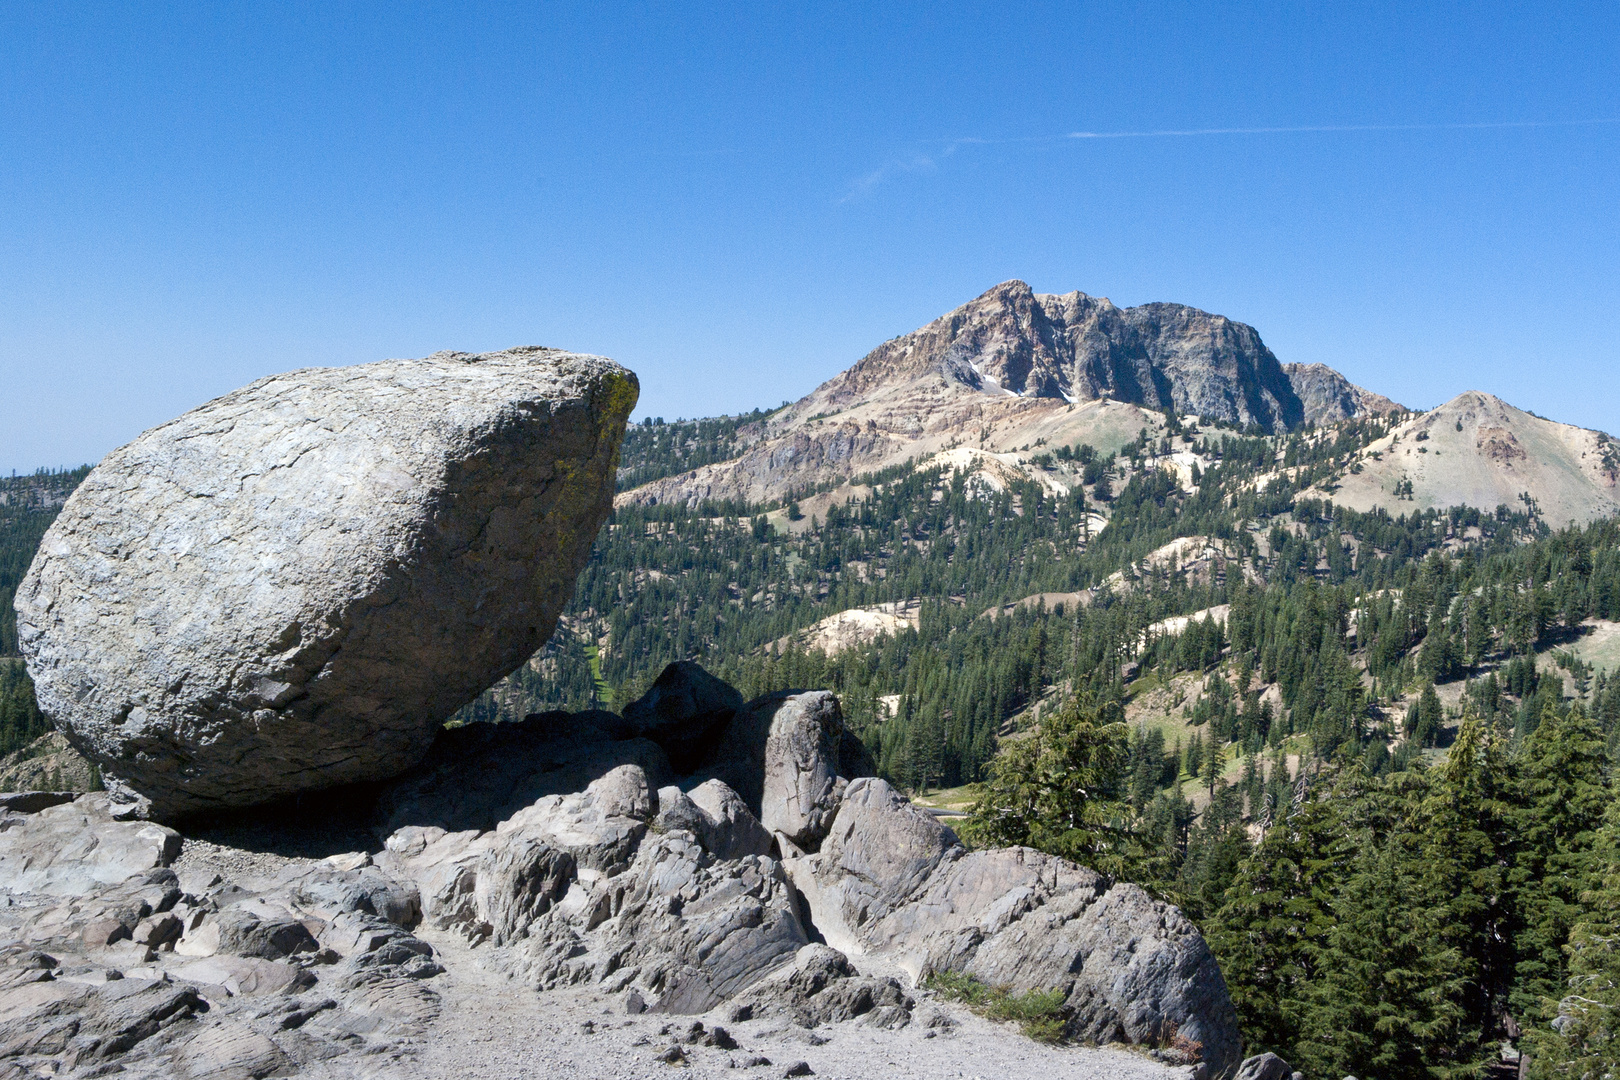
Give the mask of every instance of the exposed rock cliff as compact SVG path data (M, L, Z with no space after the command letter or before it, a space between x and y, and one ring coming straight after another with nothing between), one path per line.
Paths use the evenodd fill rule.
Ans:
M1052 444L1087 442L1106 453L1134 437L1142 427L1156 428L1165 410L1275 431L1399 408L1320 365L1283 367L1252 327L1184 305L1156 303L1121 309L1106 299L1077 292L1061 295L1038 294L1022 281L1009 281L911 333L888 341L741 440L748 448L737 458L653 482L619 497L637 504L706 499L768 500L812 484L929 456L956 445L1008 451L1043 439Z

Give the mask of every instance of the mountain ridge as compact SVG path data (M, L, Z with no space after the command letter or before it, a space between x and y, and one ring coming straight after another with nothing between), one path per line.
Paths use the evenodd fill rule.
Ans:
M1326 365L1282 365L1251 326L1186 305L1158 302L1126 308L1084 293L1038 294L1024 281L1005 281L918 329L883 343L798 401L738 433L738 456L621 493L621 502L643 505L713 499L758 502L783 499L800 490L919 459L965 444L1002 454L1035 445L1088 443L1104 454L1130 441L1144 428L1157 432L1170 412L1273 433L1365 415L1404 412L1403 406L1355 385Z

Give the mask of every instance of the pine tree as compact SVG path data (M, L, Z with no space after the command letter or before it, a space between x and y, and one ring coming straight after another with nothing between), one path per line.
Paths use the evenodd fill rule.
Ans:
M1302 1027L1304 990L1316 976L1318 952L1332 923L1330 904L1340 862L1344 832L1335 799L1303 798L1298 805L1285 805L1275 810L1276 819L1225 893L1221 908L1209 921L1205 937L1221 965L1249 1053L1273 1052L1292 1056Z
M1301 1035L1292 1060L1309 1075L1340 1076L1351 1073L1403 1080L1472 1076L1479 1070L1479 1053L1467 1030L1462 1004L1466 960L1442 932L1446 912L1428 902L1415 833L1401 828L1380 840L1367 829L1354 836L1358 851L1334 900L1334 919L1316 959L1318 977L1307 986Z
M966 827L970 839L976 843L1029 846L1089 865L1107 874L1122 876L1139 850L1131 833L1131 813L1121 798L1128 759L1127 732L1120 703L1087 690L1050 715L1026 738L1010 742L991 767L991 775Z
M1510 799L1510 780L1502 737L1470 711L1466 713L1444 765L1434 771L1432 786L1422 804L1415 829L1423 843L1413 852L1424 884L1416 902L1437 913L1436 945L1454 948L1461 958L1456 999L1462 1010L1453 1034L1460 1061L1480 1056L1508 994L1514 973L1510 943L1516 930L1507 869L1512 860L1514 824Z
M1597 1080L1620 1076L1620 797L1620 785L1611 779L1609 804L1603 828L1597 833L1585 876L1590 886L1582 893L1583 913L1572 930L1568 951L1568 983L1557 1006L1556 1017L1530 1033L1531 1076L1542 1078Z
M1524 1029L1551 1019L1552 1014L1538 1015L1556 1005L1566 981L1564 948L1581 910L1579 897L1590 885L1585 879L1594 859L1592 848L1610 798L1604 775L1607 763L1602 730L1578 704L1564 717L1548 702L1538 725L1524 743L1515 820L1519 844L1510 881L1522 927L1515 942L1518 958L1511 1010Z

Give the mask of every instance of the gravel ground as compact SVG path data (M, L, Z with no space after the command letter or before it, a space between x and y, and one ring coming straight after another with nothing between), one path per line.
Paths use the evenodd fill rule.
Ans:
M470 950L454 936L424 930L420 935L436 947L448 971L430 982L443 999L441 1015L427 1033L379 1070L380 1062L340 1057L301 1075L345 1080L379 1074L406 1080L634 1080L681 1077L782 1077L798 1062L806 1062L815 1076L861 1080L1104 1080L1185 1080L1191 1069L1164 1066L1141 1053L1120 1048L1050 1047L1027 1039L1013 1025L990 1022L960 1007L920 995L913 1025L899 1031L874 1030L855 1021L806 1030L776 1018L730 1023L723 1010L702 1017L626 1016L620 997L579 989L534 993L487 965L488 950ZM732 1051L687 1042L686 1034L694 1022L723 1027L739 1045ZM685 1061L670 1065L658 1057L678 1043ZM769 1065L748 1065L754 1058L768 1058Z

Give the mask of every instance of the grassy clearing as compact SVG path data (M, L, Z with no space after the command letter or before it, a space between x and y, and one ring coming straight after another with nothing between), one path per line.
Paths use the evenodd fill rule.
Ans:
M596 696L602 707L607 707L607 703L612 702L612 693L611 688L603 676L600 661L599 650L597 646L593 644L585 647L584 652L588 659L591 675L596 687Z
M1063 1041L1065 1033L1064 1005L1065 995L1059 990L1033 991L1017 994L1006 988L989 986L971 975L955 972L941 972L931 975L923 985L947 999L964 1003L974 1011L992 1020L1016 1022L1026 1036L1041 1042L1056 1043Z
M949 789L938 789L928 793L912 795L911 801L921 806L936 809L969 813L982 794L982 784L973 783Z

